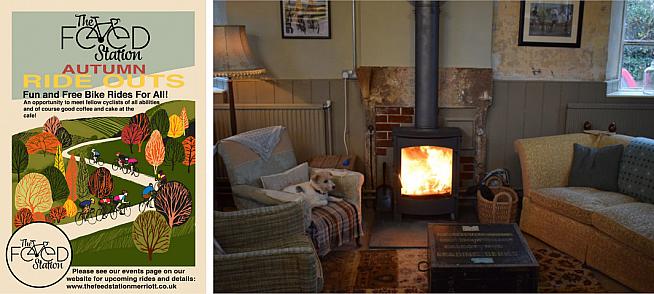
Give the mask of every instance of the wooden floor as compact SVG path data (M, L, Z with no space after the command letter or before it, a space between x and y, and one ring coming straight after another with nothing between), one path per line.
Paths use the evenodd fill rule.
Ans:
M340 247L338 250L366 250L371 249L369 246L372 229L375 222L376 216L375 211L370 202L366 205L364 205L363 211L364 229L366 233L362 239L361 237L361 246L357 248L354 244ZM602 285L608 292L633 292L633 291L598 271L591 268L591 270ZM459 219L463 222L471 222L471 220L476 220L476 214L473 204L464 202L460 206L459 215L460 213ZM550 248L548 245L533 237L527 234L524 234L531 248Z

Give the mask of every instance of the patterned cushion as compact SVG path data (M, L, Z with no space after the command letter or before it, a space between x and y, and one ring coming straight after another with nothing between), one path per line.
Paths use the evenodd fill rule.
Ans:
M565 216L585 224L591 224L591 217L594 212L600 209L620 204L635 202L634 198L619 193L602 191L593 188L583 187L559 187L557 188L545 188L534 190L529 196L534 203Z
M654 205L647 203L639 203L630 203L618 205L600 210L592 216L592 225L603 232L621 242L628 245L654 259Z
M623 153L618 182L620 192L637 198L643 202L654 203L654 140L640 137L631 141Z

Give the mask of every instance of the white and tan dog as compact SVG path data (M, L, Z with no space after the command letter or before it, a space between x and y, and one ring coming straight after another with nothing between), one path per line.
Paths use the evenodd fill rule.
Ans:
M301 194L305 200L313 207L323 206L328 204L328 201L340 201L341 199L330 196L327 194L334 190L336 186L332 179L332 175L328 172L323 171L315 173L311 176L310 181L298 184L290 185L282 190L289 193Z

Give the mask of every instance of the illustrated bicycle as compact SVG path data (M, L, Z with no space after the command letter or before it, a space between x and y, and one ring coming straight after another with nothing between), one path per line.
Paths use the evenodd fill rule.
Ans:
M154 208L155 206L155 201L156 195L157 195L155 191L153 191L150 197L146 199L143 199L139 204L139 212L142 212L148 209L149 208Z
M94 157L88 160L92 163L99 166L103 166L104 162L102 161L100 156L96 157Z
M26 255L30 255L35 257L36 258L40 257L41 255L42 257L44 250L46 255L54 255L55 253L55 248L48 246L49 242L48 241L44 241L41 243L35 243L35 240L30 240L29 244L28 246L24 246L21 250L21 256L23 250L28 249ZM40 250L37 250L37 247L40 247Z
M80 211L77 214L75 218L75 223L79 226L81 226L84 222L85 221L90 224L92 225L96 223L97 219L96 218L96 212L95 208L91 208L88 212Z
M112 216L111 212L113 209L113 207L109 204L108 204L104 206L101 206L101 208L95 211L95 215L96 221L101 221L106 218L111 216L113 220L117 218L113 217Z
M138 177L139 175L139 171L137 167L135 166L128 165L124 165L122 169L122 171L124 174L128 174L134 176L134 177Z
M122 207L118 209L114 208L110 213L110 217L113 219L115 219L117 218L119 214L128 217L131 215L131 207L129 202L126 202L124 207Z
M102 43L106 40L109 45L113 48L120 49L127 45L120 46L112 43L112 37L114 38L114 42L121 39L126 39L130 38L128 30L122 26L116 25L120 22L120 18L110 18L110 20L106 22L99 22L98 20L99 16L90 16L94 23L94 26L85 26L78 30L76 37L79 43L79 39L91 40L95 39L98 43ZM79 44L83 49L92 49L96 44ZM102 34L102 27L108 27L108 28ZM79 37L83 35L83 39Z

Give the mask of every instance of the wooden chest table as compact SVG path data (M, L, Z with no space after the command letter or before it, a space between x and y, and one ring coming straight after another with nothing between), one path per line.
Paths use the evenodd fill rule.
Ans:
M517 224L428 224L429 264L429 275L430 292L536 292L538 281L538 263L528 246Z

